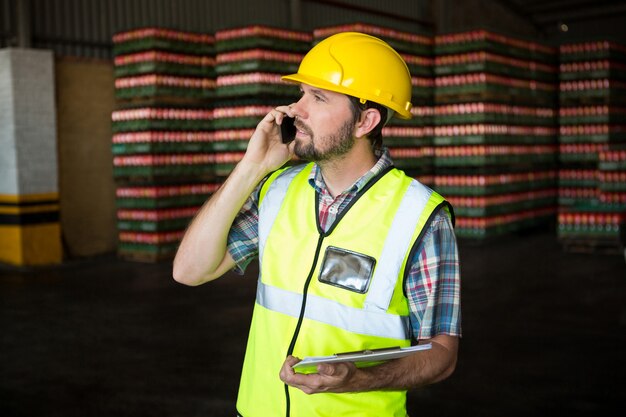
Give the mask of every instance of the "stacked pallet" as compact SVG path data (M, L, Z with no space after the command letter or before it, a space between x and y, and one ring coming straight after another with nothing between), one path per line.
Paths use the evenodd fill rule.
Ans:
M215 144L220 152L244 154L248 141L259 121L275 106L289 104L297 100L299 91L297 86L283 82L281 76L296 72L304 55L311 48L311 33L272 28L264 26L251 26L216 32L216 72L217 76L216 101L214 110Z
M560 49L560 130L559 134L561 169L559 176L559 238L565 249L577 249L619 248L618 226L623 219L626 208L624 193L626 186L622 159L626 138L626 47L609 41L601 41L563 45Z
M221 167L230 165L236 159L236 155L217 155L214 150L216 136L213 130L213 110L209 107L215 94L214 51L214 40L212 36L157 28L147 28L120 33L114 36L115 92L118 106L112 115L114 174L117 185L117 222L119 234L118 255L124 258L151 261L155 261L172 257L187 225L203 202L220 184L214 179Z
M190 219L194 216L197 210L220 185L219 183L195 183L193 184L171 185L121 186L117 188L116 193L118 227L120 238L120 254L131 259L156 260L171 256L176 250Z
M154 98L160 97L209 98L213 96L215 83L213 71L214 64L213 39L212 35L181 32L162 28L145 28L116 34L113 38L115 86L115 94L118 99Z
M539 44L508 37L483 30L435 36L435 96L434 119L435 189L448 198L455 207L457 218L456 232L459 237L486 238L534 226L554 217L556 213L556 135L555 118L557 68L555 64L556 50Z
M396 117L392 118L383 130L383 144L388 147L395 164L399 168L428 185L432 185L433 171L433 159L432 136L433 132L432 117L433 93L434 80L433 76L432 37L396 30L374 25L359 23L355 23L315 29L313 33L314 44L331 35L342 32L351 31L364 33L382 39L395 49L404 59L410 71L412 80L412 110L413 118L409 120L403 120Z

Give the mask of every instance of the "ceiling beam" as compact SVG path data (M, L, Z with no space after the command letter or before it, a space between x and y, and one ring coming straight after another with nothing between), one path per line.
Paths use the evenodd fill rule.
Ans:
M573 10L571 8L555 13L548 13L534 16L538 23L545 25L557 22L579 21L592 20L598 18L616 16L620 16L626 14L626 3L620 3L622 4L617 4L601 6L594 6L585 8L581 8Z
M503 7L516 16L526 21L541 35L546 35L546 32L543 26L534 21L533 17L515 2L514 1L496 0L494 1Z
M353 11L357 11L378 16L386 17L394 20L417 24L427 28L432 29L434 25L432 21L412 17L388 11L389 7L386 5L384 10L382 9L376 9L364 6L354 4L350 4L336 0L302 0L306 2L321 4Z
M577 8L593 5L597 5L601 3L611 3L614 1L600 0L595 1L591 0L552 0L548 1L544 1L532 3L533 4L524 3L525 9L532 15L540 15L548 12L558 12L576 9Z
M16 0L16 7L17 23L16 27L17 37L17 46L21 48L30 48L32 36L31 31L31 15L30 0Z

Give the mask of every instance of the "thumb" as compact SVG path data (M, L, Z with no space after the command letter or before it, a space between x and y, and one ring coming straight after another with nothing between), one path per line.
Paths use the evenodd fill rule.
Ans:
M319 364L317 369L319 374L324 374L322 375L330 376L334 375L335 371L335 367L332 366L328 364Z

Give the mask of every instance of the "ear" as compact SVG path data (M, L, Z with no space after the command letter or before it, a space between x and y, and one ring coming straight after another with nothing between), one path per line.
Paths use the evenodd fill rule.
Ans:
M369 108L361 112L360 118L356 125L355 130L355 137L360 138L368 135L378 124L381 120L381 116L378 110L373 108Z

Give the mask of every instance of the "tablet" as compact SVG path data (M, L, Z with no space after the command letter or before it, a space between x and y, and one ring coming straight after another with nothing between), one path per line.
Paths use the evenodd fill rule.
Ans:
M400 358L411 354L415 352L431 349L432 345L430 343L406 347L393 347L360 351L339 353L334 355L314 357L306 357L301 361L293 365L293 369L298 372L303 372L308 373L312 371L315 372L317 364L324 363L349 362L355 362L357 367L366 366L375 362L383 361Z

